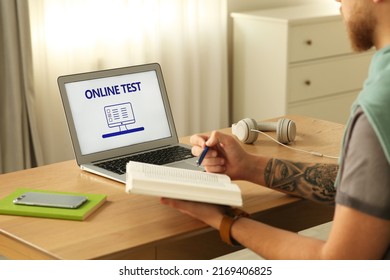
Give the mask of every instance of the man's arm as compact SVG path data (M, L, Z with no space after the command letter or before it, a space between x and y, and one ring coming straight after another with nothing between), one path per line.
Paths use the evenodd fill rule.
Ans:
M272 158L267 162L264 172L264 179L266 187L292 195L302 197L317 202L329 204L334 204L336 190L334 185L338 170L338 165L333 164L304 163Z

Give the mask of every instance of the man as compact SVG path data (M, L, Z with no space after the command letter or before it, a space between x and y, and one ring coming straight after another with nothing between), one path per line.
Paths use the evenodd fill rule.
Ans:
M221 235L229 243L238 242L265 258L274 259L390 259L390 98L390 0L338 0L346 24L353 48L357 51L364 51L375 47L377 51L372 60L368 78L361 93L352 107L351 117L346 128L341 156L340 165L299 163L247 154L233 137L214 131L210 137L195 134L191 139L194 154L198 155L207 144L210 148L203 163L208 172L225 173L233 179L247 180L271 188L320 202L335 203L335 212L331 231L327 242L306 237L269 226L245 217L230 218L225 208L213 205L167 199L163 198L161 202L190 215L221 231ZM294 176L297 169L303 176Z

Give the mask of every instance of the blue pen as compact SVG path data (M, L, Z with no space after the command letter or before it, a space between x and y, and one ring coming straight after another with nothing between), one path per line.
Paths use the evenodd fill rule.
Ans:
M200 166L207 153L209 149L208 145L207 147L206 145L200 156L197 162L197 165Z

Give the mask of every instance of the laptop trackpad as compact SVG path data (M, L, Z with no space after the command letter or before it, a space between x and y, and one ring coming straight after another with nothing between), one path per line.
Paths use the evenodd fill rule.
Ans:
M191 170L204 171L203 167L199 166L198 167L195 163L191 163L184 161L180 161L182 162L176 162L169 164L167 164L167 166L179 168L187 169Z

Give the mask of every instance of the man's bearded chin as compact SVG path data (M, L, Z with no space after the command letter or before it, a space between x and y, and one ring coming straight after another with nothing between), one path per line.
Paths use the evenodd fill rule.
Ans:
M353 50L357 52L361 52L366 51L370 49L374 46L374 35L375 31L376 21L368 12L356 12L353 17L352 16L347 25L348 32L350 37Z

